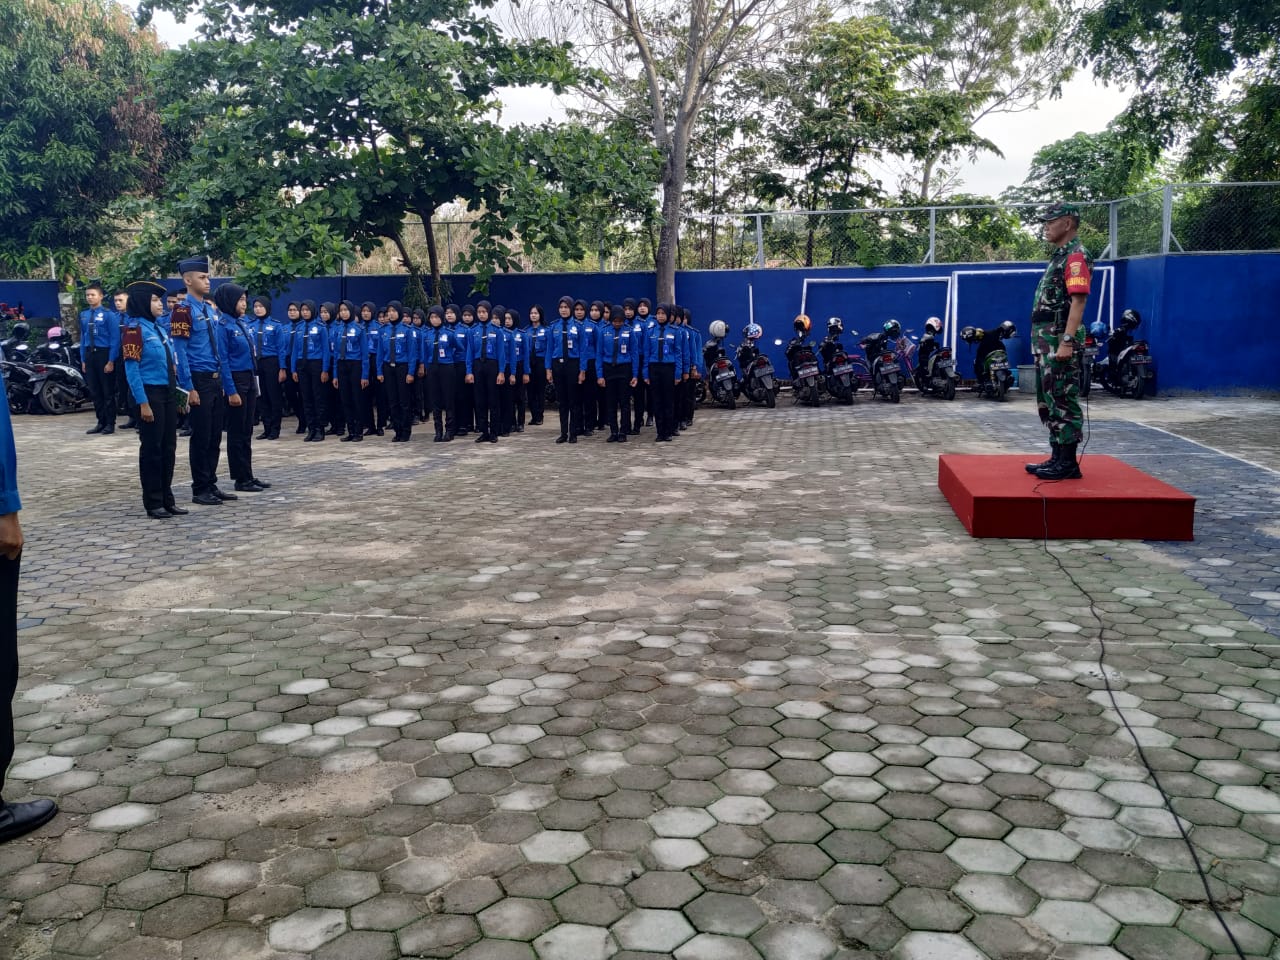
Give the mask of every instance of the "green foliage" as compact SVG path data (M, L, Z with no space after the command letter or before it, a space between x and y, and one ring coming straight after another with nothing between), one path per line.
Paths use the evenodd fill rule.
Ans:
M0 223L0 271L23 276L48 263L51 253L64 270L76 254L88 254L112 238L114 225L106 207L116 198L147 187L160 170L165 152L158 117L151 105L146 70L159 49L151 31L140 31L126 11L113 0L6 0L0 4Z
M415 213L429 226L437 208L460 197L481 213L464 267L475 270L482 285L494 272L515 268L514 250L547 246L577 250L583 243L576 220L565 213L588 200L610 204L617 215L649 209L649 151L613 145L581 128L500 128L490 117L503 87L537 85L559 92L581 80L562 48L543 41L511 42L481 13L484 6L452 0L279 0L242 9L216 0L199 0L195 8L205 18L197 41L165 58L159 74L167 125L190 136L190 151L150 216L153 222L122 270L170 267L176 249L202 249L236 267L237 276L255 289L277 289L295 278L337 272L344 260L390 241L410 272L408 299L423 265L414 261L403 238L405 213ZM433 300L441 295L441 264L429 250ZM150 6L188 12L188 0L160 0Z

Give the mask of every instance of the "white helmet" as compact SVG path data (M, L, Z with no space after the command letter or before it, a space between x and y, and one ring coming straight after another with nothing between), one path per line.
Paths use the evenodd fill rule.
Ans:
M722 339L727 335L727 326L723 320L716 320L711 323L709 327L709 331L712 337Z
M942 331L942 323L940 319L935 316L931 316L926 320L924 325L926 333L931 333L935 335Z

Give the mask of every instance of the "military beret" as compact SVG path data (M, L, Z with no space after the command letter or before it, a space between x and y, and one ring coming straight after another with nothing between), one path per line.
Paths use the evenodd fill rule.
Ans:
M180 274L191 272L201 272L205 273L209 272L208 256L194 256L178 262L177 267Z

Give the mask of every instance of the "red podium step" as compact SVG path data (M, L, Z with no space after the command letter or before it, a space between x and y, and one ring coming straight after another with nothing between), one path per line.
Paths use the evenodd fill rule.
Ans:
M971 536L981 538L1044 538L1047 520L1049 538L1177 540L1193 540L1195 498L1113 457L1089 453L1082 461L1083 480L1044 482L1026 473L1023 465L1042 458L1036 455L978 455L944 454L939 457L939 487Z

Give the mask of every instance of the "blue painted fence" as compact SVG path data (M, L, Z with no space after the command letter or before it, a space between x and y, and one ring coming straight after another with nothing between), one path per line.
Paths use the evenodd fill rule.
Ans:
M1016 263L680 272L676 282L676 299L692 311L695 324L704 331L715 318L729 323L731 344L740 341L740 331L752 316L765 330L765 342L777 365L783 363L782 345L791 337L791 322L802 306L813 319L815 336L822 337L828 316L841 316L846 331L870 332L892 317L917 334L930 314L948 319L951 330L965 325L988 326L1012 319L1022 335L1009 344L1013 362L1030 363L1027 335L1031 300L1042 264ZM1280 253L1158 255L1098 264L1086 321L1117 319L1125 307L1137 308L1145 320L1138 333L1150 342L1161 389L1223 393L1235 391L1280 391L1280 340L1271 328L1280 298ZM552 318L560 295L619 302L626 297L654 296L654 274L653 273L513 274L493 277L487 299L517 309L525 317L531 304L540 303ZM276 314L281 316L287 299L385 301L401 296L405 278L398 276L301 279L277 299ZM29 316L57 315L57 287L50 281L0 281L0 302L24 302ZM474 302L469 275L449 277L457 302ZM971 370L970 348L960 342L956 356L963 372Z

